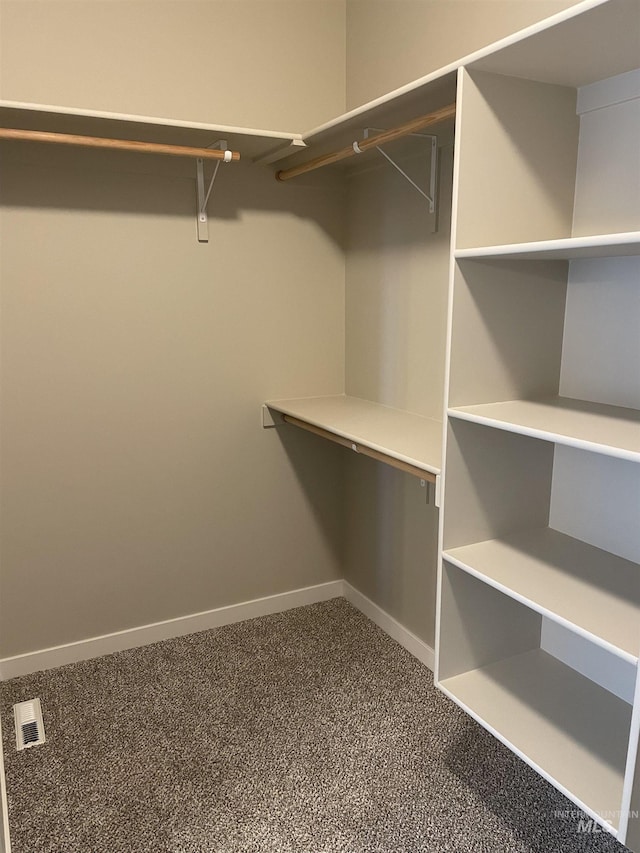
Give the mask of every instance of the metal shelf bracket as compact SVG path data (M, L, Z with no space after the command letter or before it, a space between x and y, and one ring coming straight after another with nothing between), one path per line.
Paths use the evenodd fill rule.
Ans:
M433 135L418 133L413 133L408 136L429 140L430 146L429 192L425 192L395 161L392 157L379 146L375 146L377 151L417 190L425 199L428 203L429 214L436 214L437 173L438 167L438 137ZM380 133L381 129L368 127L364 131L364 138L368 139L371 133ZM358 144L354 142L353 146L355 153L361 153Z
M207 147L211 149L221 150L225 152L224 160L217 160L214 170L207 189L205 190L204 159L197 157L196 164L197 213L197 234L198 242L203 243L208 243L208 217L206 208L217 176L219 167L221 162L231 162L232 156L232 152L228 150L227 140L219 140Z

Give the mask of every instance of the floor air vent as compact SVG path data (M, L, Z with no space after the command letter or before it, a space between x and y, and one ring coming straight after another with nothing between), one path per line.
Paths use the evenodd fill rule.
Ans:
M15 722L17 750L20 751L26 748L39 745L45 742L45 736L40 699L35 699L13 705Z

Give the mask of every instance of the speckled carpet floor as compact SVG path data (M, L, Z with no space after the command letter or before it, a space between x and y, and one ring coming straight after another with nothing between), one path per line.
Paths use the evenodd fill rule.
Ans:
M341 598L327 602L5 682L1 694L13 853L391 853L504 851L510 853L611 853L625 850L608 835L577 832L578 818L553 814L576 808L434 689L431 673ZM12 703L40 696L48 743L16 753Z

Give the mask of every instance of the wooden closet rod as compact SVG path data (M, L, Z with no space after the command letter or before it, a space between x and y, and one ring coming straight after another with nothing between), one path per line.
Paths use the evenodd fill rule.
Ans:
M388 142L398 139L443 121L454 116L456 110L454 103L409 121L395 128L380 133L352 144L335 152L320 156L305 163L288 169L277 171L276 178L280 181L285 181L321 167L332 164Z
M135 151L135 152L217 160L237 161L241 158L239 152L232 152L214 149L126 140L37 131L0 128L0 139L33 141L41 143L50 143L88 147Z
M435 483L436 475L430 472L386 454L363 445L297 418L285 414L282 416L284 422L302 429L352 450L360 454L381 462L426 481Z

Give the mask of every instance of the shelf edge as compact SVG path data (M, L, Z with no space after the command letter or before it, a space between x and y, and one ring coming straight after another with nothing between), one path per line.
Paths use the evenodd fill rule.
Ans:
M639 660L638 656L627 651L598 635L593 633L529 598L462 561L451 553L456 549L451 549L451 551L443 550L443 559L482 582L544 616L561 625L577 635L630 664L637 667Z
M636 451L586 439L582 439L534 427L530 427L510 421L505 421L483 415L472 414L459 408L450 408L446 411L449 417L522 435L595 453L632 462L640 462L640 451Z

